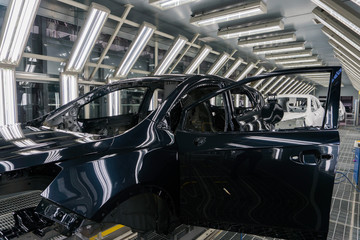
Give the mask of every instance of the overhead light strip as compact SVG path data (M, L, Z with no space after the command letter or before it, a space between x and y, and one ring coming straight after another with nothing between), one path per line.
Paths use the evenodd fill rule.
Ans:
M319 66L323 66L323 62L322 61L318 61L318 62L300 63L294 64L283 64L284 69L285 68L289 68L304 67Z
M253 35L268 32L279 31L284 29L284 23L280 20L276 20L264 23L245 26L244 25L221 29L219 30L217 35L220 37L225 39L234 38Z
M180 35L174 40L174 42L173 43L168 50L158 66L156 67L154 71L154 75L160 75L166 73L166 72L169 68L171 64L182 49L188 40L188 39Z
M360 27L359 14L357 13L353 13L353 11L346 6L346 5L339 1L329 0L312 0L314 3L323 9L339 21L355 32L359 35L360 35Z
M217 23L225 22L246 17L262 14L266 13L267 9L266 4L262 1L257 1L245 4L228 6L224 8L214 10L210 12L205 12L201 14L196 15L190 19L190 23L199 26L204 26Z
M184 73L186 74L190 74L194 73L194 72L199 66L211 51L212 49L210 46L206 45L204 45L197 54L187 68L186 68Z
M278 92L280 88L286 84L286 83L290 81L291 77L289 77L287 78L276 87L273 92L276 93Z
M299 42L301 43L296 43L288 45L282 45L267 47L255 48L253 49L253 53L258 54L278 53L293 51L304 50L305 48L305 43L303 42Z
M251 70L255 67L257 63L253 63L251 62L247 64L247 65L240 74L240 75L234 80L239 81L245 78L247 74L251 72Z
M260 89L259 91L262 92L278 77L274 76L276 77L273 77L269 79L268 80Z
M269 87L267 89L264 93L264 95L268 93L279 83L280 83L280 81L284 78L286 77L283 75L284 76L280 76L277 80L273 82L273 84Z
M71 54L67 65L66 66L66 72L81 72L95 44L98 37L101 32L101 30L105 23L109 14L110 14L110 10L96 3L92 3L89 9L84 25L81 29L77 39L71 51Z
M160 10L165 10L176 7L182 5L192 2L198 1L196 0L149 0L149 4L154 6L155 7L162 9Z
M354 48L353 45L350 44L344 41L336 35L332 34L332 32L328 29L324 27L323 29L322 27L323 32L330 38L329 40L329 44L334 48L342 48L343 52L345 50L347 53L347 55L351 55L355 57L356 59L360 60L360 51Z
M224 75L223 77L228 78L230 77L241 64L244 60L241 58L237 58L227 71Z
M36 15L40 2L40 0L14 0L10 2L5 15L1 33L0 42L0 62L5 64L18 65L22 55L26 43L30 34L30 29L35 19Z
M258 36L254 36L253 38L249 39L239 39L238 44L241 47L251 47L269 44L276 44L280 43L291 42L296 41L296 35L293 33L287 33L289 34L285 34L274 36L262 36L264 35Z
M138 32L138 33L133 41L130 45L125 55L120 63L118 68L115 73L115 78L126 77L137 60L148 42L151 38L156 28L156 27L148 23L144 22L140 28Z
M289 64L298 63L313 62L318 61L318 56L316 55L308 57L295 58L291 58L282 60L275 60L275 63L278 64Z
M298 80L294 80L290 85L281 92L278 94L287 94L292 88L296 86L299 82Z
M212 75L217 73L226 62L229 58L230 55L228 53L224 52L225 53L222 53L212 66L210 68L207 73L208 74Z
M302 51L299 51L291 52L276 54L265 54L265 58L270 60L283 59L287 59L291 58L300 57L312 56L312 50L310 49L306 49Z

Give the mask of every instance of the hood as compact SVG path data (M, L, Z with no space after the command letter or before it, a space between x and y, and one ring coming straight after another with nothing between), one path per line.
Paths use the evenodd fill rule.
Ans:
M306 117L306 113L293 113L285 112L283 117L281 121L293 120L295 119L304 118Z
M82 133L58 130L53 130L45 127L37 128L29 126L24 126L20 124L0 126L0 173L47 163L72 159L84 155L98 153L107 150L111 145L113 138L103 139L97 135L86 134Z

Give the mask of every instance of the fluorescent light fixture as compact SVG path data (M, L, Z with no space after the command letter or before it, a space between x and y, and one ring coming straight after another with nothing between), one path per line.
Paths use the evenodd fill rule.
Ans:
M266 88L278 77L276 76L274 77L273 77L267 80L265 84L261 87L259 91L262 92L266 89L264 88Z
M101 5L94 3L92 3L89 9L84 25L81 29L77 39L73 46L69 60L65 70L68 72L77 72L77 73L81 72L95 44L98 37L101 32L101 30L105 23L110 12L110 10Z
M256 15L263 14L267 12L267 7L263 1L254 1L256 2L247 3L239 5L239 4L229 6L219 9L213 10L209 12L205 12L201 14L195 14L195 16L190 18L190 23L199 26L204 26L217 23L225 22L246 17Z
M253 48L253 53L258 54L259 54L278 53L294 51L303 50L305 49L305 42L300 42L296 43L287 45L282 45L266 47L257 48Z
M60 89L61 97L60 95L61 104L63 105L73 100L78 97L78 82L77 75L75 74L66 74L62 73L60 76Z
M5 64L18 65L20 60L26 44L30 33L30 29L33 24L40 2L40 0L12 0L9 4L4 19L0 40L0 62Z
M312 87L313 86L309 85L299 93L303 94L307 93L306 92L312 88Z
M190 74L194 73L194 71L198 68L201 63L211 51L212 49L210 46L206 45L204 45L197 54L187 68L186 68L184 73L186 74Z
M330 38L329 40L329 44L334 48L341 48L347 52L349 56L350 55L351 55L360 60L360 51L352 46L355 46L353 45L352 45L347 42L346 42L336 35L332 34L332 33L329 29L325 28L322 28L323 32Z
M328 0L311 0L317 5L323 9L339 21L355 32L359 35L360 35L360 28L359 13L356 13L351 9L341 2L340 1Z
M145 47L148 42L151 38L156 28L156 27L148 23L144 22L141 26L135 38L129 47L125 55L120 63L118 68L115 72L115 78L126 77L135 63Z
M18 106L17 108L16 92L16 88L15 69L5 68L0 68L0 126L1 126L9 124L13 124L17 122L17 112Z
M305 82L299 89L298 87L298 90L294 93L298 94L299 93L308 86Z
M225 28L219 30L217 35L220 37L225 39L234 38L253 35L268 32L278 31L284 29L284 23L280 20L275 20L264 23L245 26L244 25Z
M295 80L297 78L294 78L287 83L286 84L286 85L282 87L278 94L282 94Z
M280 83L280 82L284 77L285 79L285 76L281 76L275 81L274 82L270 87L266 88L268 89L264 92L264 95L270 92L273 88L274 87L279 83Z
M286 89L282 92L280 93L283 94L287 94L289 92L295 87L299 84L301 83L298 81L294 81L293 83L289 85L287 89Z
M325 33L331 31L331 35L337 35L343 39L354 47L360 51L360 40L358 35L339 22L326 12L319 8L314 8L313 12L316 17L326 28L322 28L323 32L328 35L329 34Z
M265 35L250 37L252 38L240 39L239 38L238 45L241 47L250 47L268 44L276 44L280 43L291 42L296 40L296 35L293 33L286 33L288 34L284 34L272 36L263 36Z
M352 64L356 69L360 69L360 61L359 61L352 56L351 55L347 55L336 49L334 49L336 57L339 58L341 58L346 61Z
M240 75L234 80L239 81L245 78L248 73L250 73L250 72L256 65L257 64L251 62L247 64L247 65L240 74Z
M308 57L295 58L292 58L280 60L275 60L275 63L278 64L289 64L298 63L313 62L318 61L318 56L316 55Z
M302 51L297 51L285 53L275 54L265 54L265 58L269 59L270 60L283 59L287 59L291 58L300 57L312 56L312 50L310 49L306 49Z
M219 58L215 61L213 65L212 65L207 73L208 74L212 75L217 73L226 62L229 58L230 55L227 53L225 52L221 54Z
M161 10L165 10L171 8L172 8L185 4L196 1L198 0L149 0L149 3L154 6L161 9Z
M340 55L337 55L337 59L338 57L339 59L342 64L342 65L346 65L346 67L352 70L354 71L352 72L357 72L360 77L360 70L358 70L359 68L355 65L350 62L344 57Z
M158 66L156 67L154 71L154 75L160 75L165 73L168 69L170 65L174 60L184 46L188 40L188 39L180 35L175 39L175 40L168 50Z
M258 68L254 74L254 76L260 75L264 70L265 72L265 67L262 66Z
M350 0L353 2L360 6L360 0Z
M297 91L305 85L307 84L303 82L300 83L300 84L291 91L289 92L293 94L297 93Z
M240 65L243 61L243 59L241 58L237 58L227 71L224 75L223 77L228 78L232 75L230 74L234 74L233 73Z
M311 94L309 93L316 89L315 87L311 87L306 93L307 94Z
M289 77L287 78L279 84L278 85L274 90L273 92L276 93L278 92L280 88L286 84L288 81L289 83L289 81L291 77Z
M319 66L323 66L323 62L322 61L318 61L318 62L300 63L292 64L283 64L283 67L286 68L291 68L304 67Z

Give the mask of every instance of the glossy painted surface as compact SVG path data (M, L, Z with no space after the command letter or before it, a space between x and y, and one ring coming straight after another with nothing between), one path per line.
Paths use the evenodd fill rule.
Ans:
M237 82L213 76L169 76L130 80L101 87L83 97L79 98L43 117L27 123L33 127L26 127L18 125L1 128L0 151L0 173L18 173L24 169L38 165L49 166L55 164L62 169L42 194L45 199L80 216L100 222L106 217L114 213L117 207L133 196L148 192L154 193L164 199L175 208L174 214L184 223L271 236L312 239L315 235L320 238L326 237L328 225L329 210L338 150L339 138L336 128L337 124L341 69L328 67L296 70L284 70L250 78ZM229 120L235 115L229 91L247 83L261 79L286 74L318 71L332 71L332 76L324 123L324 128L282 131L255 131L251 132L237 131ZM139 123L120 135L108 136L82 133L83 128L77 121L78 110L85 104L101 96L124 87L134 86L155 85L160 81L181 82L154 112L146 116L150 102L151 94L146 95L143 106L139 110ZM182 109L181 116L177 116L178 126L175 130L170 128L169 115L178 102L187 97L188 93L197 86L218 86L215 91L196 101L205 101L219 94L223 97L225 122L229 126L225 132L190 132L183 129L187 109L193 107L197 102ZM245 87L259 108L254 109L260 113L264 103L262 97L255 91Z

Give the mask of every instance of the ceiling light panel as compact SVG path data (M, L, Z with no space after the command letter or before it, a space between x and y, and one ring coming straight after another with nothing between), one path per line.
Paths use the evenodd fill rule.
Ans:
M129 47L125 55L120 63L118 68L115 73L115 77L117 78L122 77L126 77L135 63L145 47L148 42L151 38L156 28L156 27L148 23L144 22L139 29L138 33L133 41Z
M229 58L229 54L225 52L223 53L222 53L212 66L210 68L208 72L206 73L212 75L217 73L226 62Z
M194 72L199 66L211 51L212 49L210 46L206 45L204 46L203 46L194 58L187 68L186 68L184 73L186 74L190 74L194 73Z
M275 60L276 64L287 64L298 63L313 62L318 61L318 56L316 55L308 57L295 58L292 58L280 60Z
M2 26L2 30L0 40L0 62L7 64L18 65L20 60L30 33L30 29L33 24L40 2L40 0L14 0L10 2L6 12Z
M280 43L291 42L296 40L296 35L293 33L287 33L289 34L284 34L273 36L263 36L265 35L256 36L249 38L241 39L238 41L238 45L241 47L251 47L263 45L268 44L276 44Z
M278 93L279 89L285 85L287 83L288 83L291 78L292 77L289 77L287 78L279 84L278 85L274 90L273 92L276 93Z
M253 49L253 53L257 54L261 54L278 53L294 51L303 50L305 49L305 43L303 42L298 42L300 43L296 43L289 45L282 45L267 47L255 48Z
M248 64L243 70L240 74L240 75L234 80L239 81L245 78L247 74L251 72L251 70L257 65L254 63L248 63Z
M70 57L68 63L66 67L66 71L71 72L81 72L95 44L98 37L101 32L101 30L105 23L110 12L110 10L101 5L94 3L92 3L89 9L84 25L81 29L77 39L72 49Z
M337 57L340 57L347 60L348 62L353 64L358 69L360 69L360 61L357 60L357 59L350 55L345 54L342 52L336 49L334 49L335 53L336 58Z
M266 4L262 1L257 1L249 3L238 5L240 4L224 7L226 8L217 9L210 12L206 12L201 14L196 15L190 19L190 23L199 26L204 26L217 23L225 22L233 20L247 17L266 13L267 9Z
M323 29L322 27L323 32L330 38L329 40L329 44L334 48L341 48L347 52L347 55L352 55L356 58L360 60L360 51L354 48L353 45L349 44L349 43L344 41L339 37L331 32L331 31L324 27Z
M291 68L304 67L319 66L323 66L323 65L322 61L318 61L320 62L313 62L305 63L289 64L283 64L283 67L286 68Z
M306 50L298 51L276 54L265 54L265 58L270 59L268 60L285 59L300 57L312 56L312 50L310 49L304 49Z
M170 65L171 64L182 49L188 40L188 39L180 35L174 40L174 42L173 43L168 50L158 66L156 67L154 71L154 75L160 75L165 73L168 69Z
M339 22L326 12L319 8L314 8L313 12L317 19L328 29L332 31L332 32L340 37L360 51L360 41L359 36L348 28L343 24ZM323 30L324 32L324 27Z
M161 9L161 10L165 10L171 8L172 8L185 4L192 2L198 1L196 0L149 0L149 3L154 6Z
M279 92L278 93L278 94L282 94L292 83L293 85L293 81L294 82L296 78L291 79L287 84L286 82L285 86L283 86Z
M240 65L243 61L243 59L241 58L239 58L234 61L234 62L227 71L224 75L223 77L228 78L231 76Z
M284 29L284 23L280 20L274 20L265 23L249 25L245 26L243 25L239 26L235 26L222 29L219 30L217 35L220 37L225 39L234 38L253 35L257 34L270 32L279 31Z
M329 0L311 0L317 5L323 9L339 21L355 32L359 35L360 35L360 26L359 15L354 13L343 3L339 1Z

